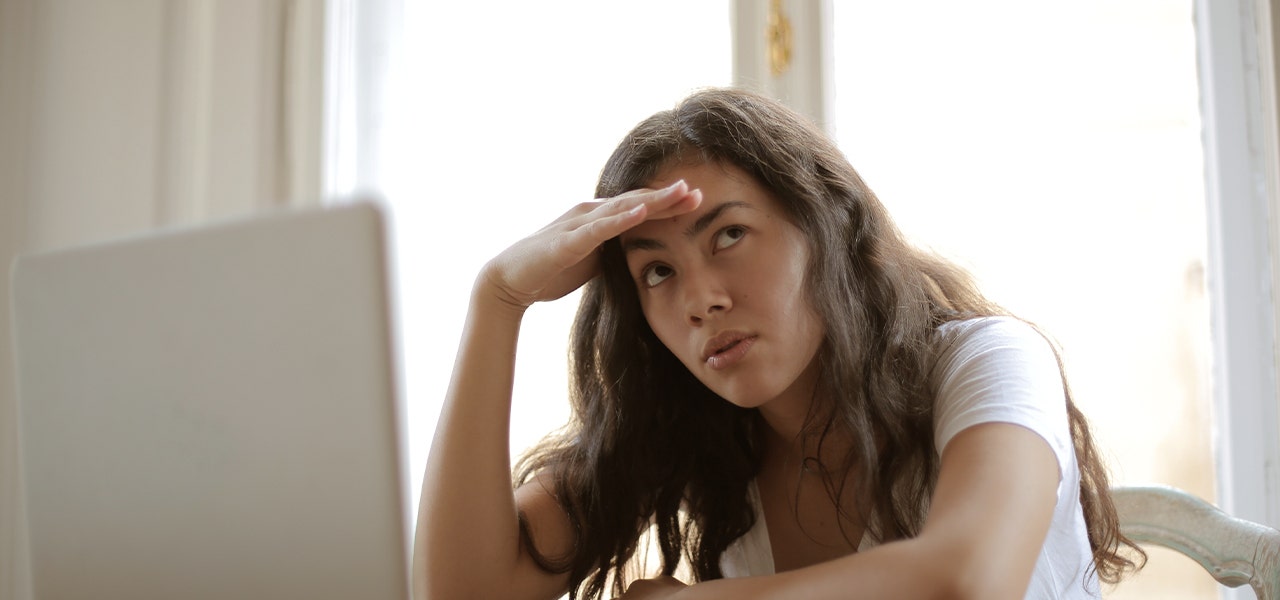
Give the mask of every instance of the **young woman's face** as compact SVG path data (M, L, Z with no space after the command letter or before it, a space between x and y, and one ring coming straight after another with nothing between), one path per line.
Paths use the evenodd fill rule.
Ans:
M784 396L805 405L811 399L816 373L815 358L823 337L822 323L806 298L804 279L809 257L805 235L790 222L773 196L737 167L713 163L675 165L660 172L646 187L660 188L682 179L702 192L703 201L696 211L670 219L647 222L620 236L628 267L638 289L641 307L650 326L662 343L708 388L736 405L754 409Z

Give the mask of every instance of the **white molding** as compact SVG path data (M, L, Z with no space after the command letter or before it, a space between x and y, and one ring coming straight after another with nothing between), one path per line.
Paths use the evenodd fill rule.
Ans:
M1280 396L1277 392L1277 307L1275 269L1274 200L1268 181L1274 181L1276 160L1274 145L1268 142L1266 109L1274 92L1264 89L1270 76L1262 73L1265 38L1259 38L1258 0L1196 0L1196 18L1204 129L1210 302L1214 357L1215 440L1219 504L1233 516L1280 527Z
M1280 6L1274 6L1267 0L1257 0L1255 5L1257 10L1256 26L1259 66L1262 126L1262 134L1265 160L1263 164L1267 171L1265 181L1270 210L1270 245L1273 289L1280 290L1280 100L1277 96L1277 80L1280 76L1280 48L1277 44L1277 36L1280 32ZM1280 298L1273 302L1273 340L1277 340L1275 371L1280 375ZM1280 436L1280 423L1277 428ZM1273 499L1280 498L1278 493Z
M770 0L732 0L733 80L735 85L760 92L778 99L811 118L830 134L834 134L830 112L834 98L832 67L832 0L782 0L782 11L791 23L793 43L790 66L779 75L772 74L769 62L766 34L770 8Z
M209 173L213 76L215 13L214 3L186 0L174 0L164 6L165 33L161 85L161 132L156 204L157 210L156 223L161 224L201 221L209 216Z
M382 158L385 139L383 131L387 114L389 78L395 48L399 41L402 4L401 0L327 0L325 42L322 195L327 199L351 198L369 192L377 193L383 187Z
M324 82L326 10L324 4L311 0L288 0L285 9L282 91L283 128L283 157L285 198L295 205L320 203L323 183L323 163L324 149L323 126L325 114Z
M325 58L323 140L322 193L327 200L352 188L355 177L355 165L354 154L350 155L349 141L354 139L356 125L352 108L357 92L355 84L356 28L356 0L327 0L326 5Z
M24 495L22 483L17 401L11 335L10 281L9 272L11 260L25 247L26 202L30 192L29 173L31 130L32 39L34 13L37 9L35 0L0 0L0 108L0 194L0 598L24 600L32 596Z
M0 112L0 597L22 600L31 598L31 565L28 552L26 502L23 491L18 422L18 391L14 381L12 329L9 301L9 265L26 244L27 198L32 188L28 181L31 139L32 67L32 32L37 0L0 0L0 106L5 107Z

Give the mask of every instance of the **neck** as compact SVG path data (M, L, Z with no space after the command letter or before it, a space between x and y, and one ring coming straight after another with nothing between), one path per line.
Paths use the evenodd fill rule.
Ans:
M769 429L769 437L771 446L775 441L790 444L799 438L804 428L813 400L811 398L804 402L792 402L784 404L777 401L771 402L759 408L760 414Z
M803 428L806 414L794 415L779 415L762 409L762 417L768 427L765 439L765 452L771 459L787 465L803 465L807 468L812 468L816 463L831 469L842 462L852 443L848 433L842 427L833 427L824 434L823 429L827 416L817 415L809 428Z
M789 442L796 439L801 433L811 410L814 406L818 380L820 373L819 359L815 356L794 381L775 398L760 405L759 410L764 421L776 436Z

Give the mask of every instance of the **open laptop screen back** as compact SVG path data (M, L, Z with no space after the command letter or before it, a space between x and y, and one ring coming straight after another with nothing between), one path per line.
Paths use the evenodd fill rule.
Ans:
M383 214L372 204L357 204L275 215L22 258L14 265L14 310L23 460L35 597L75 599L154 598L407 598L407 546L393 337L391 333Z

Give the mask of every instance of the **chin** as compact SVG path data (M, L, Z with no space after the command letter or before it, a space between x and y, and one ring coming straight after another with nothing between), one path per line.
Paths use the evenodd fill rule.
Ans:
M746 409L755 409L762 406L774 397L754 393L742 393L722 392L717 390L713 390L724 400L736 406Z

